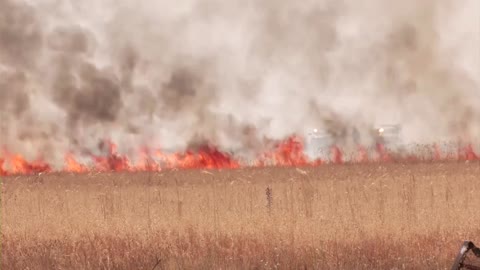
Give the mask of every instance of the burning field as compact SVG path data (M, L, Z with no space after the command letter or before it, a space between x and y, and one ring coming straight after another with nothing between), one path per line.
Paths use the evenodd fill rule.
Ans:
M284 140L270 142L270 149L252 160L243 160L210 144L202 144L182 152L170 153L142 148L135 157L119 153L115 144L104 140L97 146L103 155L89 154L85 163L72 153L66 153L63 167L58 169L41 158L31 161L22 156L5 151L0 163L1 187L2 269L332 269L447 269L453 262L459 243L466 239L478 242L480 234L478 208L480 187L475 184L480 173L480 160L472 145L467 144L452 151L442 151L439 145L419 145L415 154L405 155L390 151L383 145L375 145L372 154L360 145L350 157L337 146L330 148L330 158L312 160L306 155L303 138L292 136Z
M478 179L480 164L476 161L466 162L399 163L374 163L342 165L327 165L301 168L275 167L210 170L187 170L169 169L152 172L92 172L77 174L67 172L4 177L2 183L2 218L1 269L356 269L447 269L451 265L461 242L465 239L480 242L478 206L480 204Z
M171 153L142 150L135 160L118 153L115 144L105 141L98 146L106 151L104 156L90 155L90 163L80 163L75 155L67 154L64 167L56 170L43 160L29 161L19 155L5 155L3 167L1 212L2 238L2 269L289 269L447 269L452 263L460 243L466 239L478 242L480 233L477 207L480 203L478 179L480 172L480 161L472 146L467 145L452 152L441 152L437 145L425 146L417 155L401 156L378 145L374 157L368 156L362 147L349 159L338 147L332 147L330 160L311 160L306 156L303 141L297 137L291 137L273 144L271 149L248 163L207 143L185 152Z
M145 147L137 151L137 155L133 158L117 152L117 145L108 140L99 142L98 148L103 151L103 155L88 154L85 163L79 162L77 157L71 153L66 152L63 165L59 168L55 169L52 165L40 158L30 161L19 154L13 154L5 149L0 157L0 176L17 175L27 175L57 172L64 172L80 174L92 172L157 172L167 169L236 169L244 167L309 167L330 164L343 164L384 163L470 161L477 161L480 157L476 152L472 144L458 144L453 148L442 150L440 144L424 145L416 145L413 152L407 154L387 149L384 144L377 144L372 150L360 145L355 147L355 151L346 153L340 146L335 145L331 147L326 159L308 157L304 144L304 138L292 136L280 141L270 141L270 150L265 152L250 160L239 158L232 153L222 151L214 145L209 143L198 145L193 149L188 149L182 152L167 153L159 149L149 149Z
M254 1L188 0L176 1L92 0L70 1L38 0L0 0L0 91L1 269L444 269L450 266L463 239L479 243L480 107L480 30L478 26L480 0L424 0L388 1L378 0ZM390 136L400 126L402 147ZM318 146L312 147L307 140L312 129ZM317 157L310 154L326 144L328 149Z

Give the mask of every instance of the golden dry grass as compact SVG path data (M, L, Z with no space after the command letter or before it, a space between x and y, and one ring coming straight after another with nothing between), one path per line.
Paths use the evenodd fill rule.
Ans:
M404 164L323 166L315 168L272 168L217 171L171 171L158 173L69 175L65 174L4 178L2 185L2 252L1 269L152 269L158 263L155 269L448 269L464 239L480 242L480 163L426 163L422 164ZM272 189L269 209L266 188Z

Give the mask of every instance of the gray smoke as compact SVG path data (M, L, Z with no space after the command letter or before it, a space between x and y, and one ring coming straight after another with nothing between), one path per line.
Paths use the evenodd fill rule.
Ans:
M176 2L123 0L109 1L0 0L0 143L12 151L32 157L39 153L59 164L65 151L84 152L94 151L100 139L109 138L118 143L120 150L131 154L142 145L178 150L207 140L226 150L235 149L250 153L264 149L266 138L278 139L293 133L304 134L308 129L334 122L367 126L380 123L401 123L406 140L424 142L462 136L477 138L480 134L480 1L473 0L384 1L380 0L258 1L185 0Z

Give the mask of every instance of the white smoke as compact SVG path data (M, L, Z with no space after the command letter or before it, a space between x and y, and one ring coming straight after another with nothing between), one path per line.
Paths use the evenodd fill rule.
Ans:
M348 0L298 1L222 1L218 0L142 1L125 0L107 1L0 0L0 144L31 157L40 152L51 160L60 161L66 151L94 151L99 139L110 138L118 143L121 150L130 151L143 144L171 149L182 149L198 140L214 141L221 149L237 148L249 150L262 149L262 138L280 138L295 133L303 134L306 128L320 127L332 111L348 122L368 124L381 123L401 123L407 140L423 142L467 135L475 139L480 133L480 89L480 0L429 0L419 1Z

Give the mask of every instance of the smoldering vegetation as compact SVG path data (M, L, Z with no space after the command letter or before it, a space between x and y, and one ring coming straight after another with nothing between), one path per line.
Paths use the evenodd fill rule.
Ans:
M50 160L60 160L66 151L82 152L94 150L100 139L109 138L120 144L120 151L130 151L141 145L179 150L201 140L214 142L222 149L237 149L250 154L265 146L265 138L280 138L293 133L303 134L307 128L324 126L330 121L366 126L377 123L399 123L403 125L406 139L420 142L461 136L471 138L480 135L478 106L480 78L480 27L478 23L480 4L475 0L456 1L448 0L405 1L394 3L377 0L361 1L251 1L185 0L175 4L164 1L52 1L0 0L0 142L9 149L31 157L40 153Z

